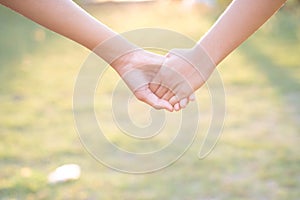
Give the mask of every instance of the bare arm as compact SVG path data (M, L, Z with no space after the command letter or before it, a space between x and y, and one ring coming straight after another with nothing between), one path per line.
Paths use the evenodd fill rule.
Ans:
M154 79L156 84L151 84L150 87L153 92L158 96L170 102L175 107L175 111L186 106L186 101L183 99L188 96L203 85L218 64L228 55L250 36L262 25L283 5L286 0L233 0L229 7L224 12L207 33L203 36L195 47L191 49L173 50L169 52L163 66L160 71ZM174 71L182 76L176 76L169 72Z
M249 37L275 13L287 0L234 0L230 5L220 17L213 26L204 36L199 42L201 46L205 49L216 65L217 65L228 55Z
M117 34L111 30L103 24L94 18L86 12L80 7L71 0L0 0L0 3L10 8L41 25L64 36L73 40L86 47L91 50L95 48L99 43Z
M0 0L0 3L10 8L45 27L75 41L93 51L102 58L114 68L124 80L139 100L140 100L156 108L165 108L171 111L172 107L167 101L159 99L152 93L148 87L148 84L159 69L164 59L162 56L152 54L141 49L137 49L137 47L122 37L94 18L71 0ZM129 71L131 76L125 76ZM136 51L129 53L129 51L134 49ZM98 46L101 42L102 45ZM137 88L137 82L139 87Z
M109 45L102 46L103 48L98 47L96 53L102 58L110 64L112 64L112 60L129 49L135 49L136 47L123 38L117 37L117 33L112 30L102 23L93 17L79 6L71 0L0 0L0 3L12 9L39 24L78 43L86 47L91 50L95 50L98 45L107 39L114 38L112 42L109 42ZM112 67L119 71L119 66L112 65ZM119 48L115 48L116 44Z

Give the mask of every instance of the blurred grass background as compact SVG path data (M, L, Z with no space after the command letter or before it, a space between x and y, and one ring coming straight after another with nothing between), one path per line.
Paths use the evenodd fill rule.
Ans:
M121 174L103 166L93 159L82 147L74 127L72 108L72 93L77 74L89 51L75 43L55 34L3 7L0 7L0 129L0 199L179 199L231 199L288 199L295 200L300 198L300 84L300 13L295 1L291 1L262 28L219 66L225 85L227 105L227 115L223 133L221 139L211 155L204 160L198 160L196 156L202 141L197 140L185 156L169 168L152 174L138 175ZM206 8L202 6L191 8L183 7L179 2L123 4L112 3L85 5L86 10L116 31L121 32L145 27L168 28L198 40L216 19L222 8ZM47 185L47 174L63 163L78 163L82 169L82 176L78 181L55 185ZM197 96L202 101L201 90Z

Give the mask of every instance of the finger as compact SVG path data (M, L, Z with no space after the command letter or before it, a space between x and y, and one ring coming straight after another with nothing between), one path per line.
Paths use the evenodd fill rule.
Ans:
M174 106L177 102L178 104L179 98L178 100L177 96L174 96L169 99L169 103Z
M183 98L185 99L180 100L179 104L180 106L180 108L185 108L187 106L188 102L188 98Z
M146 100L147 103L153 107L157 109L165 109L171 112L173 111L173 107L168 101L161 99L157 98L157 96L153 94L149 94L148 98Z
M135 92L136 97L140 100L155 108L156 109L165 109L171 112L173 111L173 107L168 101L161 99L160 99L148 89L143 89L145 90L140 90Z
M194 101L195 100L195 96L193 93L190 97L181 99L179 102L178 99L176 96L171 97L169 100L170 104L173 105L174 109L175 110L177 111L181 109L186 107L189 103L190 101Z
M164 94L162 98L163 99L167 101L169 101L172 96L173 98L174 94L173 92L169 90L169 91Z
M194 93L190 95L188 99L190 100L188 101L195 101L196 98Z
M154 93L156 92L160 85L161 84L155 83L150 83L149 86L150 90Z
M154 93L157 97L162 98L169 90L165 87L161 85L159 87Z
M175 111L179 111L180 109L180 107L179 103L177 103L174 105L174 109Z

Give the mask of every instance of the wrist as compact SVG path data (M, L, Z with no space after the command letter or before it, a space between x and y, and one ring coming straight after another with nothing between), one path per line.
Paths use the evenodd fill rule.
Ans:
M219 42L222 40L219 40L210 34L207 34L203 36L197 44L197 46L201 47L207 54L215 65L216 66L224 59L226 55L225 56L226 49L223 44L223 42Z
M216 65L214 61L210 56L206 50L204 49L202 45L197 43L191 50L192 57L193 63L198 70L201 74L203 76L204 80L207 80L216 67Z
M95 53L108 63L110 65L119 73L123 70L121 69L127 65L133 58L132 58L134 53L132 52L138 51L140 48L135 45L119 35L115 35L99 44L93 51Z

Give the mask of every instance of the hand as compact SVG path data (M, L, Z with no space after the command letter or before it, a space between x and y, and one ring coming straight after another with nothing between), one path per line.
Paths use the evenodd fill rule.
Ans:
M171 105L173 105L175 110L177 111L186 106L189 100L194 98L187 98L205 83L213 71L215 67L215 65L202 47L196 46L191 49L176 49L172 50L167 54L166 59L157 75L155 77L150 85L151 91L158 97L170 102Z
M142 101L148 104L157 109L166 109L171 112L175 109L173 107L167 100L160 98L156 95L150 90L150 83L154 78L159 71L161 67L165 60L165 57L155 54L146 51L138 47L131 43L120 35L116 35L116 36L109 39L98 45L93 51L102 58L114 68L122 78L137 98Z
M99 44L93 51L99 56L112 66L121 77L137 98L142 101L157 109L166 109L173 112L173 106L167 101L159 98L149 89L149 84L156 74L157 74L165 59L165 57L146 51L130 42L127 39L120 35L115 35L115 36Z
M141 49L137 49L122 56L111 63L113 67L119 74L138 99L148 104L157 109L166 109L169 111L173 111L173 106L167 101L159 98L150 90L149 85L151 81L156 75L161 67L165 59L165 57L151 53Z

